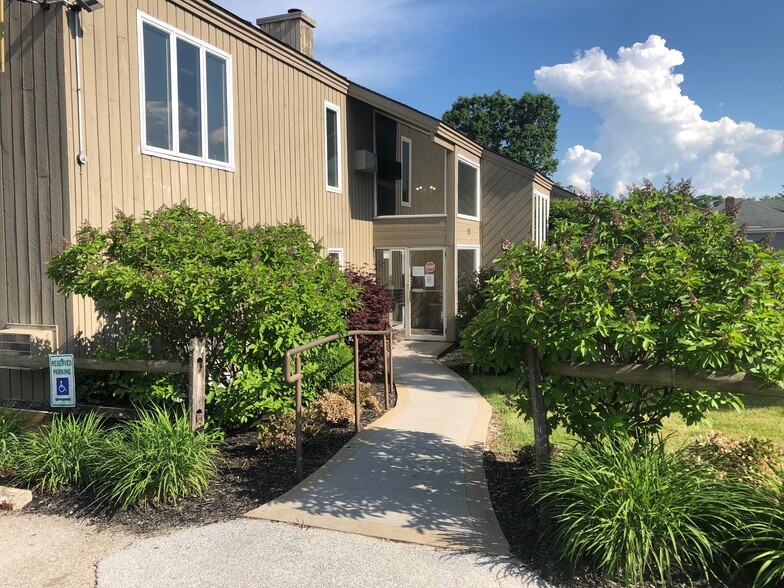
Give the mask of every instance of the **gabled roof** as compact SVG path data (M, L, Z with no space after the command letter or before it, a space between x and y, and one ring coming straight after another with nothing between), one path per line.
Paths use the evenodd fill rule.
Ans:
M736 203L739 207L738 215L734 224L741 225L746 224L748 229L769 229L771 230L780 229L784 230L784 201L743 199L737 198ZM714 209L722 212L724 209L724 203Z

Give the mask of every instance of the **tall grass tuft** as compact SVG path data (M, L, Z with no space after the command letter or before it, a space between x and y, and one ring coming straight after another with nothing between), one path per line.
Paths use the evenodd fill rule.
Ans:
M55 492L69 484L81 489L90 482L97 458L100 454L105 435L104 420L94 412L82 417L55 415L50 426L22 435L19 442L15 477L19 483L49 492Z
M216 432L195 433L191 431L188 418L182 414L173 418L164 408L158 408L138 410L138 419L116 428L108 439L106 449L96 471L96 491L98 503L115 505L126 509L136 505L146 504L151 499L160 503L175 502L180 498L195 494L201 495L208 489L210 480L217 475L216 457L218 437Z
M22 415L18 412L0 405L0 474L11 472L14 468L15 457L18 447L18 443L24 421Z
M753 501L730 480L717 478L704 465L696 465L682 451L666 452L664 440L636 443L625 437L617 436L609 440L578 446L553 459L550 469L540 477L541 493L539 498L551 523L550 533L556 553L574 565L585 560L606 578L621 577L626 585L643 585L646 580L671 586L674 576L708 580L730 571L732 559L725 546L728 539L736 534L753 509Z
M762 486L755 488L758 494L759 504L756 515L750 523L742 540L741 548L744 559L743 564L750 573L755 574L754 587L761 587L784 582L784 471L780 470L774 474L766 477Z

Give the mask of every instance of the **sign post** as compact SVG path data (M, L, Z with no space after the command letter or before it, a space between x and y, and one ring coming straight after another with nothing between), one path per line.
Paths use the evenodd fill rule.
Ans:
M75 387L75 373L74 356L70 354L51 354L49 358L50 386L50 405L53 407L74 407L76 394Z

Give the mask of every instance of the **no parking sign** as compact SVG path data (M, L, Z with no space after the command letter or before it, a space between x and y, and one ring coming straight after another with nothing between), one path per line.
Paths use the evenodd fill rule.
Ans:
M49 355L50 385L50 405L53 407L75 407L75 377L74 356L70 354L60 354L58 355Z

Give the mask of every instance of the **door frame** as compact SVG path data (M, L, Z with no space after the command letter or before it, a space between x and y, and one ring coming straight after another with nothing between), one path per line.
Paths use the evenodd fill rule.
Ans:
M405 338L411 340L436 341L446 341L446 317L445 313L446 307L446 266L447 248L443 246L424 246L422 247L416 247L402 248L405 252L405 305ZM411 313L412 309L411 300L411 272L410 256L413 251L440 251L442 255L441 263L442 273L442 284L443 284L441 305L442 323L442 331L441 335L424 335L411 333Z

